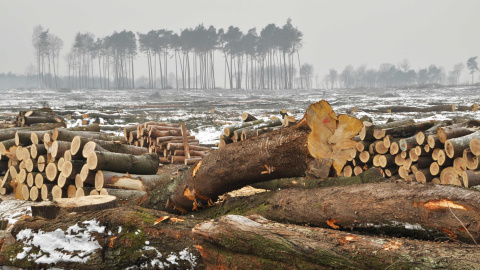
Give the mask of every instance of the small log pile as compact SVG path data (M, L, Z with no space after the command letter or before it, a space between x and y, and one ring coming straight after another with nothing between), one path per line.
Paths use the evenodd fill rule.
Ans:
M458 123L451 121L432 121L416 122L412 119L398 121L388 122L384 124L373 125L369 122L365 122L359 136L354 138L357 142L355 149L351 153L348 161L339 175L344 176L358 175L369 168L374 167L380 168L386 177L408 181L415 181L423 183L430 183L464 186L469 187L480 184L480 170L478 158L480 154L480 120L470 120Z
M50 123L61 123L65 125L64 119L48 107L45 107L40 109L28 111L20 111L14 120L15 126L20 127L34 126L36 125Z
M149 153L156 153L159 157L160 163L164 164L179 163L187 165L195 164L203 158L211 148L202 146L201 147L199 142L186 128L184 123L179 124L175 123L153 122L147 122L142 124L129 126L124 128L124 136L128 144L148 149Z
M119 192L114 189L127 189L144 195L145 191L153 187L158 182L171 180L156 174L158 169L158 155L149 153L147 148L125 144L124 137L100 132L99 124L92 125L70 128L61 128L47 129L48 125L36 127L40 130L24 129L5 129L1 131L0 152L0 171L6 171L0 185L0 194L14 193L17 199L37 201L65 198L81 197L87 195L105 195L112 194L123 199L132 195L127 192Z
M241 117L241 122L237 124L230 125L224 128L223 134L220 135L220 141L218 147L221 148L228 144L236 142L244 141L260 135L266 133L280 129L282 127L287 127L296 124L296 121L294 117L288 115L287 111L284 109L279 112L283 119L274 116L269 120L258 119L254 116L248 113L249 112L244 112Z

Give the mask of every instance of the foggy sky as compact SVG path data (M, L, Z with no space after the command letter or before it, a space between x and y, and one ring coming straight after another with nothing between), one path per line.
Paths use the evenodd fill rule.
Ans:
M336 68L340 73L347 64L358 66L365 63L369 68L377 68L382 63L388 62L396 65L406 57L414 69L426 67L430 64L442 65L448 71L457 63L466 61L471 56L480 56L480 0L353 0L349 1L299 0L163 0L150 1L142 0L131 1L123 0L44 0L40 1L24 0L0 0L0 72L24 73L27 66L35 63L31 38L34 27L39 24L61 38L65 43L61 55L66 54L70 49L76 32L90 32L99 38L123 30L144 33L154 29L166 28L177 32L185 28L193 28L201 23L227 29L230 25L238 26L243 32L256 26L258 32L270 22L282 26L288 18L292 18L292 24L304 33L303 46L300 52L301 60L314 65L314 73L323 78L330 68ZM140 52L136 66L139 73L146 69L142 63ZM67 73L62 55L60 75Z

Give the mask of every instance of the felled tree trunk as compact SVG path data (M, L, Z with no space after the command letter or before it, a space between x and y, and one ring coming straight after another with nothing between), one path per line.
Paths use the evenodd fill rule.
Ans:
M402 238L388 238L360 235L328 229L316 228L282 224L270 221L258 215L246 216L228 215L213 221L207 221L194 227L193 234L197 243L196 247L202 255L207 269L350 269L433 269L439 267L446 269L474 269L480 266L480 251L476 246L451 243L443 243L413 240Z
M335 175L340 173L357 142L350 140L358 133L362 127L361 121L347 115L336 115L327 101L322 101L310 105L304 117L297 126L284 128L267 134L234 144L229 144L207 156L195 166L167 186L151 194L149 203L160 209L171 211L187 212L212 203L220 195L247 185L279 178L300 177L307 175L319 178L327 178L331 173Z
M254 214L260 214L269 219L284 223L307 224L315 226L368 231L396 236L411 236L417 238L433 240L437 237L445 237L466 242L480 241L480 192L449 186L435 185L395 183L373 183L359 185L314 189L285 189L280 191L257 194L247 199L231 202L227 201L222 207L206 209L202 215L211 215L211 211L221 214L227 213ZM245 204L249 206L248 210L245 209Z
M74 214L62 214L54 220L25 216L12 228L11 233L5 231L0 238L0 261L2 265L18 267L24 269L43 269L55 267L61 269L91 269L95 270L124 269L134 266L150 269L204 269L203 260L194 245L192 234L192 228L204 220L196 218L180 219L164 212L136 207L118 207L111 209L98 211L78 212ZM47 241L33 242L31 238L21 237L20 231L30 229L31 236L38 235L49 237L47 233L51 234L50 239L58 245L64 245L69 248L57 248L54 253L39 251L51 244ZM85 230L89 224L95 224L92 231ZM61 259L48 261L49 256ZM26 253L22 247L32 247ZM45 263L38 260L42 255ZM156 222L163 217L164 221ZM177 264L171 263L173 258Z

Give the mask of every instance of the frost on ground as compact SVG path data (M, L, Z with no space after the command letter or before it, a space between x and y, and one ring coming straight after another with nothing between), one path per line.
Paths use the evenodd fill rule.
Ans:
M23 252L19 253L15 258L11 258L12 261L19 259L20 260L26 259L34 262L38 264L55 264L59 262L78 262L83 263L88 261L91 254L101 247L99 243L92 237L92 233L105 233L105 227L100 225L98 221L94 220L90 220L70 227L65 231L58 229L52 232L44 232L40 230L36 233L30 229L21 230L16 236L16 240L23 242Z

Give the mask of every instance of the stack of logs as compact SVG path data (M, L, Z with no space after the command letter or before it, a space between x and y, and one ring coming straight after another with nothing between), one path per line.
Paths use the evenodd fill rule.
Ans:
M149 152L158 154L160 163L164 164L177 163L182 163L186 165L191 165L196 163L204 157L211 148L202 146L199 145L199 141L187 131L184 123L178 124L174 123L152 122L148 122L138 125L134 125L124 128L124 133L125 139L130 145L134 145L140 147L145 147Z
M5 194L13 192L18 199L37 201L63 198L80 197L86 195L103 195L110 194L118 196L126 189L144 192L162 181L171 181L168 176L156 175L159 164L157 155L147 153L149 149L125 144L124 137L100 132L99 124L92 125L73 128L56 128L52 130L52 126L48 125L37 127L38 130L25 129L4 129L0 134L0 171L6 171L0 185L0 193Z
M455 185L468 187L480 185L480 168L479 164L480 146L480 120L470 120L457 123L450 121L439 122L433 121L415 122L412 118L378 125L373 125L369 122L364 122L364 126L358 136L353 139L358 142L347 163L344 167L341 175L346 176L357 175L371 167L377 167L382 169L385 176L395 178L425 183L429 182L439 184Z
M247 112L244 112L241 117L242 122L238 124L230 125L224 128L224 132L220 136L220 141L218 147L221 148L227 144L246 140L260 135L269 132L280 129L282 126L285 127L292 125L296 123L296 121L294 117L288 115L285 109L279 112L282 116L282 120L276 117L272 117L270 120L266 121L262 119L258 119L252 115Z
M45 107L37 110L26 111L28 112L20 111L14 122L16 127L25 127L39 125L49 123L62 123L64 126L64 119L51 110L49 107Z

